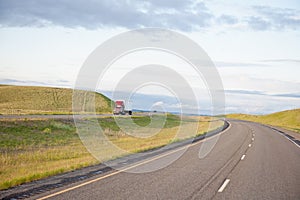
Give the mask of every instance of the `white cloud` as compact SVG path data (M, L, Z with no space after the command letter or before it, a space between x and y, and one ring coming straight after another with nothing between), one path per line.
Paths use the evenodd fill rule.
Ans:
M160 101L156 102L151 106L154 107L162 107L164 104L164 102Z
M63 0L58 3L48 0L29 0L25 1L11 0L0 0L0 63L1 83L37 85L47 85L65 87L73 84L80 67L90 52L105 40L119 33L132 28L153 26L173 29L181 31L195 41L205 49L209 56L215 60L223 81L224 86L227 91L227 111L256 113L267 112L291 108L298 106L299 84L299 54L300 50L299 45L299 4L295 5L291 0L280 3L269 0L265 1L238 2L234 1L219 2L213 1L182 1L178 0L146 1L133 0L125 1L87 1L79 0L71 1ZM167 64L179 70L181 74L186 76L189 83L200 100L201 109L207 113L211 107L208 100L209 94L201 91L206 88L203 82L181 62L164 63L172 58L162 55L155 64ZM102 89L113 89L116 81L112 78L119 78L127 72L118 68L107 77ZM189 107L192 111L194 108L187 104L179 105L177 101L166 98L162 100L156 96L153 101L146 103L150 105L161 102L170 108ZM144 76L140 74L136 74L137 79L142 79L148 74L152 76L162 76L152 70L145 70ZM144 94L159 95L166 93L152 88L140 92ZM128 69L139 62L126 61L121 63L122 67ZM174 79L169 79L173 86L185 88ZM146 61L145 56L137 55L141 61ZM275 7L251 5L266 5L271 3ZM140 97L138 106L144 106ZM153 62L149 55L149 60Z
M89 29L94 29L106 27L121 27L130 29L144 27L161 27L174 29L187 32L191 31L195 31L214 26L219 26L243 28L249 28L256 31L268 30L299 29L300 23L299 10L296 9L264 6L252 6L248 5L243 9L247 11L244 15L233 10L235 8L245 6L245 3L235 4L233 8L227 9L225 5L220 15L214 13L214 6L209 2L205 2L189 0L182 1L178 0L172 1L165 0L155 1L123 0L115 1L105 0L97 1L75 0L71 1L67 0L62 0L57 3L50 0L28 0L24 1L14 0L0 0L0 23L2 26L23 27L29 26L40 27L51 26L55 25L72 28L83 27Z
M166 27L179 30L188 31L208 26L212 16L206 7L204 3L196 1L164 1L151 1L127 0L112 1L108 0L94 1L76 0L70 1L66 0L62 0L57 3L50 0L29 0L25 1L11 0L0 0L0 23L3 26L15 26L19 27L30 26L42 27L52 25L56 25L73 28L82 27L89 29L94 29L106 27L123 27L127 28L150 27Z
M280 97L264 95L246 94L239 94L227 93L226 96L226 113L235 113L258 114L263 114L276 112L284 110L294 109L300 107L300 103L299 98Z

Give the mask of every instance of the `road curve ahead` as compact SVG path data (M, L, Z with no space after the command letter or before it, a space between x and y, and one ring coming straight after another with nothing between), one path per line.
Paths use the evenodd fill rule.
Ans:
M169 166L153 172L137 174L131 173L124 171L112 171L102 174L95 178L63 188L61 188L44 193L33 197L44 199L155 199L270 199L300 199L300 147L275 131L270 128L254 123L230 120L231 125L226 131L222 132L217 143L213 149L205 158L199 159L199 150L204 141L193 143L183 155ZM143 168L152 165L158 164L179 152L173 150L175 153L169 152L135 166L134 168Z

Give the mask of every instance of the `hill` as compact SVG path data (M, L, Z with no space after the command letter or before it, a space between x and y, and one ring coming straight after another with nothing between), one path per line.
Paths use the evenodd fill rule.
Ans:
M293 109L295 110L290 110L279 112L274 113L266 115L256 115L236 114L231 114L227 115L227 118L231 118L244 120L257 122L270 125L277 126L294 131L300 133L300 109Z
M0 85L0 114L72 114L72 101L73 89L57 88L46 87L26 86L16 86ZM97 113L107 113L111 112L111 100L101 94L97 93L80 90L78 90L78 95L83 95L87 98L83 103L84 106L88 105L90 99L95 95L95 104ZM83 110L83 108L77 108L76 110L79 112Z

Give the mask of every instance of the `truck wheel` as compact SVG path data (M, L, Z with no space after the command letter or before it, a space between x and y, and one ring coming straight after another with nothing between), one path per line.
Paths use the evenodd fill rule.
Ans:
M127 112L130 114L128 115L132 115L132 111Z

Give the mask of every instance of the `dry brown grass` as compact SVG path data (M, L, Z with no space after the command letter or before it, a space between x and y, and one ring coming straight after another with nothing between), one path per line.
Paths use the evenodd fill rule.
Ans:
M0 189L4 189L27 182L90 165L101 162L93 157L86 149L83 145L76 132L76 128L73 122L69 120L55 120L43 119L39 120L35 119L31 120L16 120L10 119L0 121ZM223 122L217 121L210 123L207 118L189 117L184 119L181 127L183 131L179 136L177 133L179 129L178 117L171 115L167 118L166 126L156 134L146 138L133 137L117 129L118 128L109 117L103 117L95 119L86 119L87 122L94 120L104 128L104 132L107 137L113 144L128 153L122 153L104 148L104 151L99 151L101 155L95 155L99 158L104 159L110 159L122 156L126 154L140 152L165 145L180 140L204 133L223 125ZM145 117L138 117L134 119L137 123L146 125L149 118ZM96 131L90 129L89 133L93 132L93 136ZM92 142L98 142L92 138ZM196 132L191 131L196 129Z
M300 133L300 109L295 109L293 110L289 110L270 114L266 115L256 115L236 114L232 114L226 116L229 118L231 118L244 120L257 122L270 125L277 126L294 131Z
M0 175L1 179L0 184L0 189L4 189L27 182L38 179L79 168L93 164L98 162L95 158L91 156L81 144L73 144L75 145L59 146L47 148L29 149L20 151L16 150L3 152L1 153L0 162Z
M72 114L72 102L73 90L71 89L58 88L44 87L22 86L10 86L2 85L0 88L0 114L18 115L21 114ZM77 112L89 110L89 107L92 100L95 96L95 105L97 113L107 113L111 112L111 101L107 98L102 95L97 93L77 90L76 93L80 98L77 98L78 101L85 101L83 102L78 102L78 105L84 106L75 108Z

